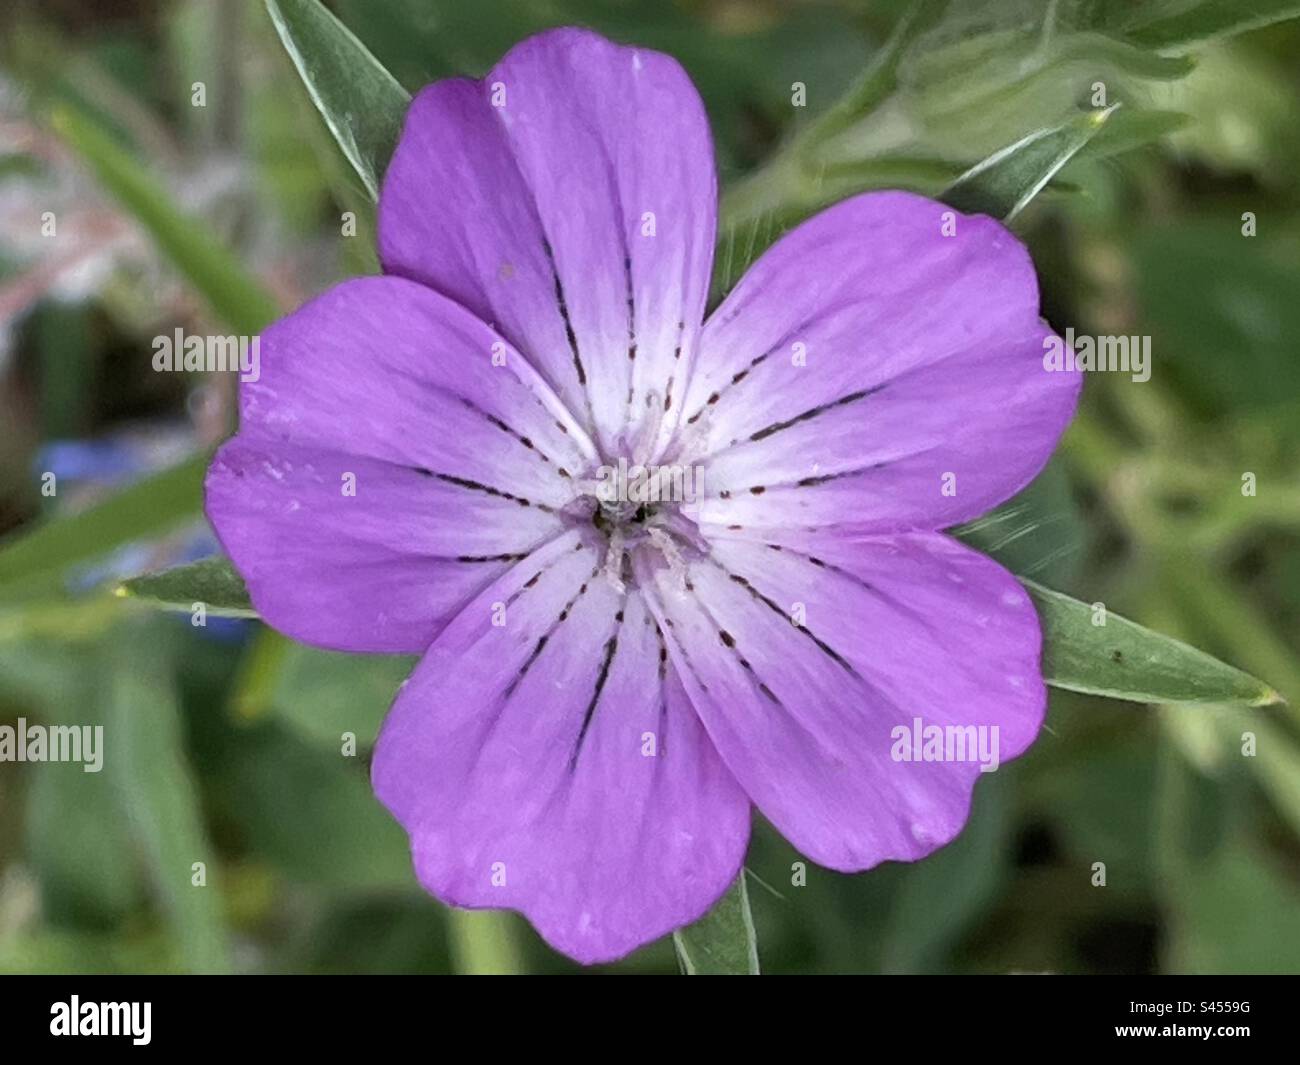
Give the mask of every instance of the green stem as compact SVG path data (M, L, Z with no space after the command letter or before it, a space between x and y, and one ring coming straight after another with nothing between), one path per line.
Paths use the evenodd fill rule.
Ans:
M467 910L452 908L447 910L450 946L454 970L461 975L516 975L524 973L526 969L517 939L514 915L507 911L485 910Z

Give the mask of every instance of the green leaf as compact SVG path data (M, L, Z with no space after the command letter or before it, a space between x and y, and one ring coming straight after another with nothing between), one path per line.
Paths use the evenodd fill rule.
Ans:
M155 628L145 625L127 630L116 644L107 688L106 733L111 744L104 756L130 831L142 853L163 908L174 931L185 966L191 972L220 972L228 970L230 962L216 883L217 855L204 826L195 782L186 754L179 700L174 684L173 665ZM193 884L195 862L206 866L206 884Z
M1106 109L1089 112L1052 129L1040 130L996 152L961 175L939 198L951 206L966 213L980 213L1008 221L1013 219L1084 145L1097 135L1116 108L1117 104Z
M1143 110L1126 107L1115 113L1103 126L1089 146L1088 159L1107 158L1153 142L1193 125L1196 120L1193 115L1180 111L1147 109Z
M195 603L203 603L209 615L253 618L257 617L243 580L226 557L216 556L191 563L128 579L117 588L117 595L145 600L162 607L190 611Z
M908 49L922 32L932 26L949 6L949 0L917 0L905 9L886 40L872 55L861 73L843 96L833 104L808 132L804 139L808 143L820 142L843 131L876 109L897 87L898 67Z
M136 482L102 502L74 514L41 523L31 531L0 541L0 596L5 598L56 586L69 566L94 560L131 541L164 535L197 515L201 508L202 482L210 457L204 453L172 468Z
M80 112L65 106L51 116L55 128L88 163L102 182L151 234L162 249L211 306L214 313L241 334L253 336L279 313L275 300L202 223L176 209L165 190L125 150ZM67 567L98 558L127 542L165 534L201 511L201 485L209 457L198 456L184 463L140 481L103 502L77 514L45 522L32 531L0 543L0 596L22 595L31 590L47 591L59 583Z
M694 923L673 933L673 940L683 973L687 975L759 975L759 966L755 932L745 882L745 873L743 869L738 878L708 914Z
M798 140L760 171L732 187L722 200L710 304L714 306L755 260L785 231L836 201L876 188L910 188L934 195L961 211L987 214L1010 222L1105 125L1117 106L1080 115L1059 126L1037 131L1002 149L954 178L956 167L946 161L910 155L892 155L820 163L810 171L808 161L797 158ZM1154 127L1169 128L1173 122L1157 123L1135 124L1111 145L1109 153L1129 147Z
M292 652L297 645L273 629L263 626L255 632L241 657L236 677L233 682L229 705L235 716L242 721L250 722L262 718L271 708L273 696Z
M709 304L713 307L772 243L783 234L819 211L853 195L877 189L906 188L933 195L949 185L961 171L961 166L943 160L906 155L895 155L835 162L818 166L813 182L802 169L788 164L783 169L793 176L779 179L783 171L775 167L759 171L728 189L720 202L719 226Z
M216 316L243 336L254 336L280 313L276 302L257 278L247 272L234 255L222 245L204 223L178 210L165 188L153 179L138 161L83 114L65 105L52 114L53 126L94 171L102 185L147 229L158 245L209 304Z
M377 199L381 180L397 142L410 98L407 92L345 25L317 0L266 0L266 7L282 41L323 119L372 199Z
M1300 16L1300 4L1293 0L1202 0L1198 3L1171 3L1166 0L1135 4L1125 3L1121 29L1129 39L1146 47L1168 51L1177 51L1213 38L1238 34Z
M1101 34L1065 31L1045 24L1040 30L1023 25L972 36L959 35L952 43L920 52L905 68L902 89L914 109L926 140L974 158L986 154L1015 131L1056 126L1077 110L1077 99L1090 83L1101 81L1115 100L1143 99L1148 80L1172 81L1187 75L1194 66L1186 57L1165 57Z
M1068 690L1140 702L1207 704L1234 703L1261 707L1282 701L1270 686L1206 653L1107 611L1104 624L1095 624L1093 606L1022 578L1039 612L1043 629L1043 677L1048 684Z
M1265 705L1279 701L1277 693L1257 679L1183 643L1108 612L1105 626L1094 625L1092 606L1021 577L1037 603L1044 623L1044 677L1054 687L1142 702L1235 703ZM372 659L295 649L291 666L276 685L275 710L305 734L334 742L344 726L364 739L378 721L411 663L399 658ZM1041 490L1057 501L1045 511L1029 513L1031 490L987 518L966 527L961 538L1021 572L1034 570L1076 552L1079 545L1060 486L1045 478ZM256 617L241 578L225 558L213 558L126 581L119 592L185 611L201 600L214 615ZM336 696L355 680L370 694L357 704L352 691L345 699ZM309 679L316 684L300 691L298 686Z
M63 927L108 928L140 904L141 886L129 834L116 800L111 772L104 772L105 744L101 741L96 752L101 761L99 771L85 772L93 762L50 762L30 774L24 807L27 858L39 884L42 910L49 922ZM102 727L106 724L96 694L102 683L102 660L84 651L74 666L65 657L61 664L66 677L66 702L43 715L42 726Z

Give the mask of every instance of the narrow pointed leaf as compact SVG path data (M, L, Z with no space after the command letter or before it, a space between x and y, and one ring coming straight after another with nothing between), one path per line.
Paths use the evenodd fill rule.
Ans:
M673 939L683 973L687 975L759 975L759 967L755 933L745 882L744 870L710 912L698 921L673 933Z
M983 160L961 175L939 198L961 212L984 214L1010 222L1085 144L1097 135L1118 105L1109 108L1081 115L1058 127L1035 132Z
M266 0L266 7L278 33L317 109L372 200L377 199L382 177L397 142L410 99L409 94L343 23L317 0Z
M1270 704L1280 700L1276 692L1265 683L1197 649L1108 611L1103 625L1096 625L1093 606L1021 577L1039 609L1044 635L1043 672L1046 683L1059 688L1139 702ZM190 610L195 602L204 602L213 615L256 617L242 580L225 558L218 557L127 580L118 593L175 609Z
M1088 148L1089 159L1108 158L1151 143L1194 124L1195 116L1186 113L1167 110L1124 108L1115 113L1103 126Z
M1105 128L1117 106L1087 113L1057 127L1038 131L1002 149L954 178L955 166L943 160L898 156L844 161L818 167L816 185L774 182L773 166L732 187L722 200L710 301L714 306L757 258L784 232L834 202L877 188L910 188L934 195L962 212L987 214L1010 222L1058 173L1063 166ZM1161 135L1175 126L1173 120L1135 121L1109 141L1108 155Z
M1102 624L1095 624L1095 607L1021 577L1039 612L1043 630L1043 676L1048 684L1068 690L1139 702L1214 704L1231 703L1262 706L1281 702L1280 695L1266 684L1204 652L1107 611Z
M889 36L866 64L862 72L846 94L829 108L810 130L806 140L810 143L820 142L841 132L874 110L896 89L898 68L907 50L924 31L934 26L949 6L951 0L916 0L900 16Z
M257 617L243 581L226 557L216 556L210 558L129 579L119 586L117 593L124 597L142 599L162 607L189 610L197 603L203 603L209 616Z
M1128 17L1122 20L1120 28L1127 38L1143 46L1164 51L1178 51L1211 39L1239 34L1300 16L1300 4L1293 0L1200 0L1189 4L1150 3L1134 5Z
M216 852L205 828L194 772L187 756L181 709L168 650L147 625L131 630L112 651L113 661L105 684L106 730L113 744L107 766L124 814L188 971L200 973L224 972L231 968L230 947L222 918ZM195 884L196 862L203 863L204 883Z
M66 568L94 560L131 541L162 536L200 513L203 481L209 455L203 454L162 472L136 482L106 500L70 516L53 519L27 532L0 542L0 599L20 595L29 590L46 590L62 580Z

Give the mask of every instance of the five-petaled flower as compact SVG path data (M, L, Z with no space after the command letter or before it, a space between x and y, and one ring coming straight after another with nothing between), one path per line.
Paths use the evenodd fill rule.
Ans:
M1045 373L1036 276L1024 247L997 222L900 191L869 193L841 202L784 235L705 320L716 229L716 176L706 115L691 82L672 58L566 28L523 41L482 81L454 79L427 86L413 101L379 198L379 249L385 276L347 280L270 327L262 337L262 379L242 386L242 428L215 458L207 482L207 512L266 622L304 643L348 651L424 653L378 735L371 773L376 794L409 832L418 880L447 904L521 910L554 947L586 963L613 959L704 914L742 869L753 804L807 857L839 871L922 857L954 838L966 819L979 761L891 760L891 733L914 722L998 727L1003 761L1029 747L1045 713L1038 619L1022 587L1002 568L939 531L980 515L1024 486L1042 467L1076 406L1079 375ZM703 467L703 495L685 502L634 504L597 494L596 469L620 464Z

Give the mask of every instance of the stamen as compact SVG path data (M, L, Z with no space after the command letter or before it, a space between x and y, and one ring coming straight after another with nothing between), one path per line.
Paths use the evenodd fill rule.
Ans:
M687 590L689 585L687 565L676 540L668 530L652 520L646 527L646 532L650 541L664 557L673 576L677 577L683 590Z
M622 579L622 575L625 552L625 535L621 526L615 525L611 531L603 566L603 572L606 579L617 594L621 595L626 593L626 587Z

